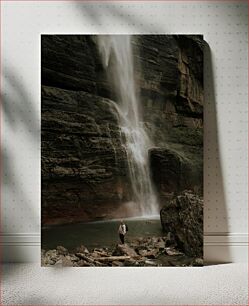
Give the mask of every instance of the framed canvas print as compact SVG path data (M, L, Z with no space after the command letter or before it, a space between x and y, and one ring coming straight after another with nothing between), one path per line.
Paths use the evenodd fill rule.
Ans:
M122 267L203 266L203 260L203 47L204 43L202 35L41 35L41 158L42 194L41 205L42 239L41 262L42 266L105 267Z

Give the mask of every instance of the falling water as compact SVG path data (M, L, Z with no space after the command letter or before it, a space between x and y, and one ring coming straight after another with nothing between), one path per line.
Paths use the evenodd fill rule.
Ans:
M100 35L98 38L98 44L104 66L111 74L116 91L118 102L115 106L119 116L119 122L122 134L124 135L123 145L126 150L134 201L142 215L150 215L158 213L157 199L151 181L149 165L148 151L153 145L145 130L143 125L140 104L136 92L134 73L134 67L132 50L131 37L127 35ZM110 63L112 60L112 66Z

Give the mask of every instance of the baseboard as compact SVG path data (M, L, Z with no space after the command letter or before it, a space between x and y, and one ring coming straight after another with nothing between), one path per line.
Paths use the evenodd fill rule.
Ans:
M204 256L205 262L210 263L243 262L248 262L248 233L230 233L210 232L204 233ZM7 233L1 235L0 244L2 248L2 262L40 262L40 248L41 244L40 239L40 233Z
M0 243L2 251L2 262L40 262L40 248L41 246L40 233L6 233L0 235L1 239L0 238Z
M212 232L208 232L204 234L204 259L206 263L214 263L241 262L248 262L248 233L230 233Z

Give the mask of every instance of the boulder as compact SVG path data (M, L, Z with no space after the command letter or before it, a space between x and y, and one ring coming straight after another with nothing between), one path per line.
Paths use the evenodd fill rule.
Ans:
M203 258L195 258L192 264L194 266L203 266L204 265L204 261Z
M183 253L173 248L168 247L165 249L165 253L170 256L174 256L183 255Z
M145 265L150 266L157 266L157 263L155 261L151 260L145 260Z
M137 260L134 259L134 258L130 258L124 261L124 266L130 266L131 267L139 265L138 264Z
M88 262L89 261L81 260L77 262L77 266L82 267L88 266L86 267L95 266L93 264Z
M56 250L57 248L57 254L60 255L67 255L68 254L68 250L62 246L57 246Z
M44 262L45 266L50 266L55 264L57 262L55 260L47 259L46 258Z
M74 254L79 258L91 263L95 262L94 261L94 259L87 254L79 253Z
M70 254L70 260L74 262L76 262L80 260L79 257L75 256L74 254Z
M113 266L123 267L124 265L124 263L116 260L117 261L113 261L112 263L112 267Z
M137 257L138 255L135 250L126 244L117 244L112 254L115 256L119 256L126 255L132 257Z
M186 254L190 256L202 258L203 254L203 199L189 191L185 191L177 196L163 207L160 212L160 215L162 227L165 232L171 232L175 240L176 246Z
M80 245L80 246L76 248L76 253L83 253L88 254L89 252L89 251L84 245Z
M63 260L61 257L59 260L55 262L54 266L57 267L61 267L63 262Z
M67 267L73 267L73 261L72 261L70 256L66 256L62 258L62 266Z
M154 248L158 248L159 250L163 250L164 249L166 245L165 246L165 242L162 238L158 238L158 239L154 244Z
M53 249L54 250L50 250L45 253L45 264L50 264L50 265L55 263L55 262L61 257L57 255L57 250Z
M144 249L138 251L139 255L144 256L142 257L146 257L150 259L155 259L157 256L159 252L159 250L158 249L146 250L142 250Z
M108 255L108 253L106 251L102 250L103 251L94 250L91 255L94 257L101 257L99 256L107 257Z

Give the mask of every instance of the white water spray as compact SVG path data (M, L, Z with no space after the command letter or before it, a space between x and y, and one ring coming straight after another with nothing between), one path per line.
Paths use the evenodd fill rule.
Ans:
M134 201L142 215L152 215L158 213L158 207L157 200L150 177L148 151L153 145L144 128L139 100L136 93L131 37L127 35L98 35L98 42L99 50L103 61L103 65L107 68L112 60L111 70L113 83L114 83L118 102L115 106L119 116L119 122L121 130L124 135L123 145L126 150L129 169L129 173L133 192Z

